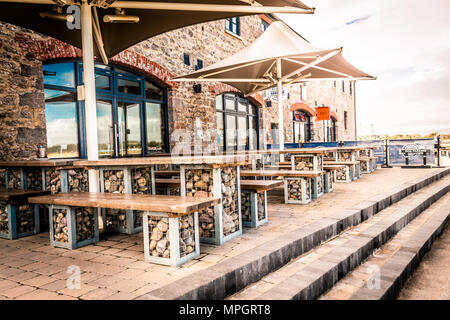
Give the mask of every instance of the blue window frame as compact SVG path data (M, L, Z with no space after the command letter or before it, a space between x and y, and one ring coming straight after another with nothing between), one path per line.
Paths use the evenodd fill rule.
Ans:
M167 108L167 94L166 89L150 79L122 67L96 64L95 69L99 143L99 156L116 157L143 156L158 152L169 152ZM46 101L47 135L49 157L56 158L78 157L86 158L85 114L84 101L77 101L77 86L83 84L82 61L55 61L48 63L43 66ZM64 123L66 127L61 131L58 126ZM157 129L149 127L155 123L159 124Z
M261 20L261 30L264 32L269 27L269 23L264 20Z
M239 17L236 17L232 18L227 18L226 21L226 26L225 24L226 30L227 30L232 33L238 35L240 35L240 21Z

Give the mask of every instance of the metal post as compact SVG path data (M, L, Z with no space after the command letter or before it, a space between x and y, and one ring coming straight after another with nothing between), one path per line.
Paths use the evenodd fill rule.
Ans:
M94 62L93 37L92 30L92 18L91 5L89 5L87 0L83 0L80 6L81 8L81 23L82 41L83 63L83 74L84 80L85 102L86 136L87 154L88 160L98 160L97 120L96 113L96 98L95 85ZM89 192L98 192L98 171L92 169L88 171L89 177Z
M437 164L439 168L440 166L440 137L438 134L437 139Z
M385 164L381 166L383 167L381 168L391 168L393 167L389 165L389 148L388 143L389 145L388 141L390 141L386 139L385 142Z
M282 94L282 83L281 79L282 77L281 64L281 60L279 57L277 60L277 76L278 80L277 85L278 106L279 126L279 150L284 150L284 121ZM284 155L280 153L280 161L284 161Z

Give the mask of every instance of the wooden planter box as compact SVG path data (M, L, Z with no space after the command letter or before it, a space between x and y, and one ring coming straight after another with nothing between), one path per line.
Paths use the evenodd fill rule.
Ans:
M16 203L8 201L0 201L0 238L9 239L11 240L40 233L39 205L34 205L26 203L27 202Z
M296 178L284 177L284 187L285 203L290 204L288 203L299 204L306 204L311 202L312 196L312 184L313 179L301 178Z
M258 192L246 190L241 191L242 215L242 220L243 226L248 227L255 228L259 226L268 222L267 205L267 192L265 191Z
M98 242L99 240L98 217L98 209L87 207L76 207L51 205L49 209L50 237L50 242L52 246L61 248L74 249Z
M205 165L181 165L181 196L211 197L220 198L220 204L212 207L206 208L198 212L199 218L199 227L200 241L202 242L220 245L242 234L242 227L240 189L240 173L239 166L229 166L213 167Z
M196 212L172 219L167 213L147 212L143 212L143 219L144 249L145 260L149 262L177 267L190 260L194 259L200 255L198 213Z

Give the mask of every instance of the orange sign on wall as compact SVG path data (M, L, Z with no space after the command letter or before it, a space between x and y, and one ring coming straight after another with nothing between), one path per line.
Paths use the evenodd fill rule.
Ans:
M318 107L316 108L317 120L330 120L330 107Z

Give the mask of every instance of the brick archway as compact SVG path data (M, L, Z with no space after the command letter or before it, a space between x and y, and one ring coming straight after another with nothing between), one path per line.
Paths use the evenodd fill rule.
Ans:
M330 114L331 118L332 118L336 121L338 121L338 117L336 113L332 111L330 111Z
M226 93L239 93L241 92L232 86L222 83L215 83L214 85L210 85L209 87L209 91L216 96L219 95ZM258 106L262 106L264 101L263 97L259 94L257 93L251 95L247 97L251 102Z
M40 60L44 62L49 60L75 58L82 58L82 50L71 45L56 39L35 40L29 35L21 33L16 33L15 39L22 48L26 49L33 58ZM126 49L115 56L109 59L111 63L129 68L140 74L147 76L168 87L177 88L178 84L169 80L175 76L175 75L162 66L143 55L131 50Z
M290 112L299 110L304 112L308 114L309 116L314 117L316 116L316 112L313 108L306 104L301 102L297 102L299 103L294 103L290 108Z

